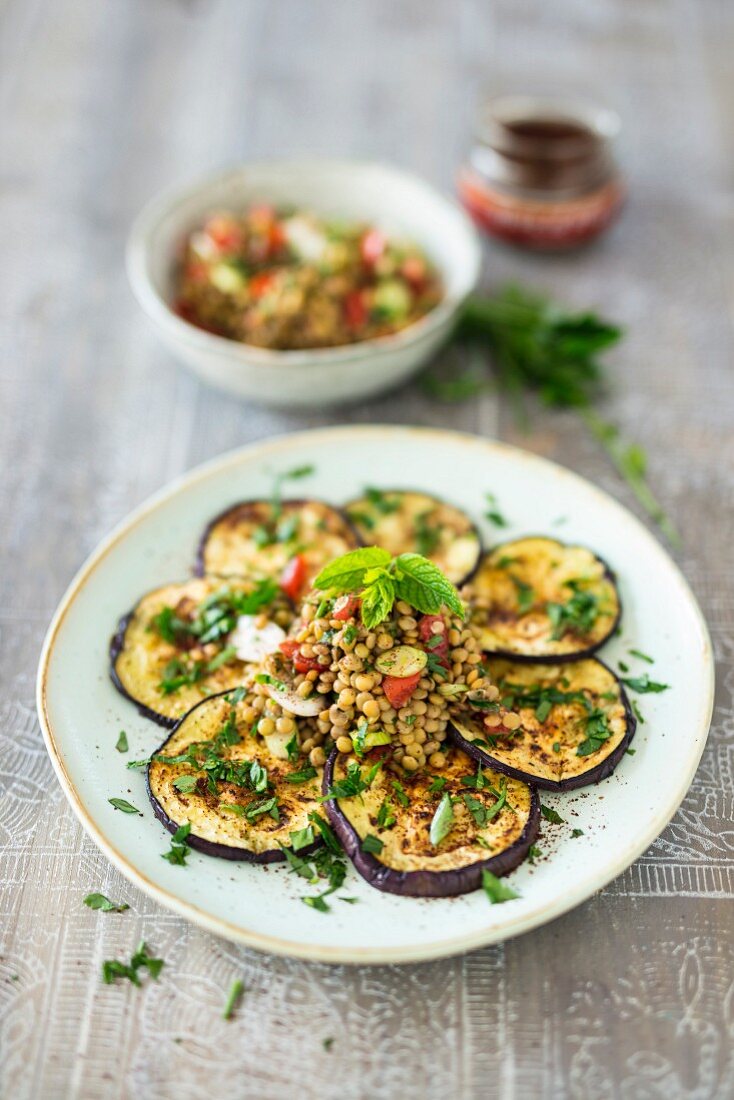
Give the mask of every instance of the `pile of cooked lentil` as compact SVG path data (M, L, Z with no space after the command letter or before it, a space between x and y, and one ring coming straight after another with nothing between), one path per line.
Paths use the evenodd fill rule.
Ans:
M307 599L287 641L264 661L260 684L257 679L248 702L259 734L297 734L299 746L313 766L321 767L334 744L340 753L364 752L377 745L390 745L389 756L406 771L441 768L447 759L443 750L452 706L497 704L499 692L488 680L474 626L447 611L429 616L415 611L408 603L398 600L389 616L374 629L367 629L361 621L359 599L351 596L319 601L317 594ZM312 717L295 719L269 687L283 682L303 701L322 696L323 708ZM487 715L488 727L518 728L518 715L493 709ZM423 667L407 676L391 674L390 668L407 659Z

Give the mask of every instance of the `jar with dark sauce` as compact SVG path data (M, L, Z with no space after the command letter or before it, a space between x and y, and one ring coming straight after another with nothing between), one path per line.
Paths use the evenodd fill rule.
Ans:
M481 112L468 162L460 170L458 181L459 198L480 227L498 238L529 248L557 250L571 248L589 241L607 228L619 213L624 199L624 185L612 155L612 144L619 128L619 119L612 111L577 103L522 96L503 96L490 100Z

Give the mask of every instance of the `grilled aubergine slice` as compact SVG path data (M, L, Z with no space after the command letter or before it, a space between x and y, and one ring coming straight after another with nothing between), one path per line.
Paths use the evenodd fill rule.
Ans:
M537 835L539 822L539 801L537 793L524 783L490 770L479 770L467 754L456 748L449 752L447 762L439 777L418 773L397 778L383 765L367 789L354 796L333 798L325 802L330 823L358 872L376 889L405 896L440 897L458 895L479 888L484 869L498 876L507 874L521 863ZM323 787L326 796L338 782L349 778L350 760L333 751L326 764ZM432 841L432 822L442 806L450 821L444 823L445 836L436 843ZM447 810L449 799L454 804Z
M613 574L601 559L584 547L567 545L548 537L527 537L502 544L485 555L473 580L474 593L477 600L473 613L474 620L482 627L482 645L487 654L519 661L563 662L589 656L604 644L616 629L621 613L620 601Z
M207 577L169 584L147 593L119 623L110 645L110 676L116 688L146 716L169 728L203 697L233 688L242 682L248 665L233 653L229 637L224 635L200 647L196 638L186 632L185 625L193 620L204 604L210 601L209 616L215 618L218 593L223 602L229 592L249 597L253 610L259 607L266 611L268 603L261 600L268 596L284 612L287 602L272 582L268 582L269 592L263 582Z
M196 570L199 575L213 573L229 576L256 574L280 578L289 564L297 556L303 562L303 575L298 579L297 590L304 590L316 574L331 560L357 547L360 542L354 528L341 511L319 500L287 500L277 503L270 500L252 500L237 503L211 520L205 529L200 541ZM299 592L291 591L295 598Z
M608 667L594 657L564 665L533 665L492 660L489 673L502 692L503 703L495 714L501 724L488 729L481 714L467 710L453 717L450 730L454 742L482 764L543 789L561 791L587 786L610 776L622 758L635 732L636 722L622 684ZM516 731L507 731L501 726L502 713L510 709L520 717L521 725Z
M462 584L475 572L480 559L482 548L479 533L468 515L456 507L427 494L410 491L368 489L364 496L346 505L347 513L364 543L380 546L395 556L405 552L417 552L435 562L455 585Z
M202 852L227 859L261 863L283 861L283 846L292 847L291 833L309 829L309 814L319 809L321 774L306 763L292 764L270 753L260 738L252 735L250 725L243 717L241 704L233 701L232 692L201 701L176 726L151 759L147 771L148 792L156 816L171 833L187 822L191 827L186 844ZM315 840L298 849L305 856L321 845Z

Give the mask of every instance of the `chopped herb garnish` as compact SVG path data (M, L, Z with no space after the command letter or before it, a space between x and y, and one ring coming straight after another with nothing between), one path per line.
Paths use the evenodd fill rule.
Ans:
M118 977L126 978L137 986L141 985L138 973L139 969L146 969L153 980L157 979L164 964L163 959L154 958L148 954L146 942L141 941L131 959L129 964L125 964L117 960L105 960L102 965L102 981L106 984L112 984Z
M586 737L584 741L578 746L576 756L587 756L597 751L605 741L609 739L612 732L608 725L607 717L604 711L594 707L588 714L584 720Z
M618 666L619 670L625 673L629 671L629 667L624 661L618 661Z
M517 606L518 614L523 615L529 612L533 607L535 599L535 593L533 588L529 585L513 575L509 575L515 587L517 596Z
M650 680L647 673L640 677L634 677L622 678L622 683L634 691L641 694L654 693L659 693L669 689L670 685L664 683L656 682Z
M304 783L316 777L318 773L316 768L309 764L298 770L287 774L284 777L288 783L299 784Z
M395 792L397 799L401 806L406 807L410 806L410 800L402 784L397 780L392 780L391 784Z
M325 1051L329 1052L332 1048L334 1042L334 1038L330 1037L322 1039L322 1045ZM341 900L347 900L346 898Z
M552 749L554 753L560 753L561 751L561 746L559 742L554 742L552 746Z
M187 838L191 830L191 823L185 823L177 828L172 837L171 842L171 846L168 852L161 854L163 858L173 865L184 866L190 851L190 849L187 843Z
M482 872L482 887L491 904L496 904L516 899L520 896L502 881L490 872L485 869Z
M497 506L497 500L494 494L486 492L485 496L487 500L489 507L484 516L497 527L503 528L508 526L508 522L499 510Z
M553 824L563 824L565 821L556 810L541 803L541 813L544 819Z
M572 590L572 596L564 603L550 602L546 603L546 609L552 628L552 640L559 640L570 632L580 636L588 634L593 628L603 611L599 597L595 594L583 589L581 581L569 580L564 584Z
M223 1019L228 1020L232 1017L235 1008L245 990L244 984L241 979L236 979L232 982L222 1014Z
M628 755L635 755L636 751L636 750L631 748L627 748L624 752Z
M337 594L361 591L361 617L366 628L372 629L387 618L396 599L403 599L417 610L429 614L439 612L444 605L456 614L463 617L464 609L456 589L435 564L419 554L405 553L393 559L385 549L372 546L354 550L334 560L315 578L314 586Z
M531 865L536 863L534 862L543 855L542 851L535 845L531 845L528 851L527 857L528 861Z
M377 762L363 774L361 766L354 761L348 765L345 777L335 781L326 795L322 797L320 801L329 801L335 799L354 797L360 795L370 787L381 767L381 762Z
M267 799L252 802L248 804L245 810L245 816L249 821L253 821L262 816L268 814L276 821L280 820L280 815L278 807L277 798L273 796Z
M384 843L377 837L371 834L367 834L362 841L361 846L361 850L365 853L379 855L382 851L384 847Z
M433 847L437 847L450 831L454 823L454 814L451 796L448 792L444 793L432 819L429 831L429 838Z
M141 811L125 799L115 797L108 799L113 808L127 814L136 814L140 816L143 816Z
M427 789L427 794L431 795L441 793L446 785L448 781L445 777L439 776L433 776L430 784Z
M572 838L576 838L580 836L584 835L584 831L579 828L574 828L571 834Z
M468 793L464 793L462 797L467 809L473 818L476 825L481 828L485 826L487 822L487 809L483 803Z
M376 818L376 822L379 828L384 829L388 829L395 825L396 821L396 817L390 801L386 798L381 805Z
M198 781L196 775L186 774L173 780L173 785L180 793L190 793L195 790Z
M121 729L115 747L118 752L123 753L128 752L129 748L127 735L125 731Z
M103 912L114 912L119 913L129 909L128 903L116 903L111 901L104 895L100 893L91 893L84 898L84 905L94 910L99 910Z
M640 724L644 724L645 720L640 710L636 700L634 698L630 700L631 707L635 716L637 720Z
M365 498L377 513L384 515L393 513L400 509L400 498L394 496L390 497L381 490L373 487L367 487L365 490Z
M639 650L635 649L629 649L629 654L650 664L654 664L654 659L650 656Z
M313 828L314 826L310 825L302 829L290 832L290 836L292 847L294 852L298 852L314 843L315 839Z

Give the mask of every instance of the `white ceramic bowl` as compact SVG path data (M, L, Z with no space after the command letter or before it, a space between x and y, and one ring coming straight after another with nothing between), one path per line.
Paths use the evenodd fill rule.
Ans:
M477 283L481 258L476 232L460 209L418 178L397 169L378 164L341 161L296 161L252 164L210 177L192 186L167 191L146 206L133 225L127 248L127 271L134 293L167 347L208 383L256 402L281 406L315 406L353 401L396 387L422 366L447 338L459 308ZM440 304L423 318L398 333L341 347L290 351L274 351L240 343L205 332L178 317L171 308L174 254L178 243L214 209L241 208L260 200L306 208L320 215L375 223L387 232L414 240L425 252L442 274L445 292Z

